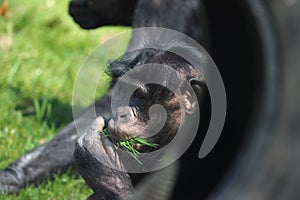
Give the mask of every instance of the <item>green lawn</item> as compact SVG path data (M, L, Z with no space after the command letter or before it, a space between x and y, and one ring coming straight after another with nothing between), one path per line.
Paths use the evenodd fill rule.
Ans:
M25 1L9 0L8 11L0 17L0 114L0 169L4 168L11 162L18 158L21 154L50 139L65 125L72 120L72 113L71 104L72 90L77 71L87 55L98 43L112 34L129 29L124 27L105 27L91 31L81 30L68 14L68 0L29 0ZM81 178L76 178L69 172L37 187L31 186L23 190L18 195L0 196L1 199L83 199L92 193ZM105 92L106 88L97 92L98 96Z

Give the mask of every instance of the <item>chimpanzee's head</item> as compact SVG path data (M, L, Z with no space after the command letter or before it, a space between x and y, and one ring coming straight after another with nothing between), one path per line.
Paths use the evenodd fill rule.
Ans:
M204 86L203 78L191 64L187 61L174 53L167 51L149 48L146 48L137 52L129 53L123 56L122 59L112 62L110 68L113 79L113 85L115 85L121 77L121 75L127 73L123 70L131 71L134 67L136 71L140 66L149 64L152 65L158 64L170 67L176 71L177 80L179 80L175 92L163 85L152 83L148 83L144 84L137 81L136 89L130 98L129 105L118 107L109 121L108 126L110 132L113 139L118 140L125 140L136 137L147 137L150 141L155 143L162 147L166 145L173 139L177 132L186 115L192 114L198 104L196 96L192 94ZM164 107L165 115L151 115L151 111L155 110L155 105L160 105ZM167 77L168 73L162 73L158 70L157 72L165 82L172 81ZM153 131L161 121L164 121L163 127L153 136ZM192 87L192 91L182 86L181 82L188 82ZM156 109L160 109L158 106Z

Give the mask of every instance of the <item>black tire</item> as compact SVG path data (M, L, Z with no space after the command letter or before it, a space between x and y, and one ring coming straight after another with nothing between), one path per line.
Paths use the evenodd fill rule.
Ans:
M240 66L235 66L232 70L224 72L225 82L229 85L239 83L248 92L253 94L241 97L244 93L236 89L231 94L229 89L229 101L238 103L233 105L238 107L239 111L235 111L227 126L244 126L244 131L239 133L243 136L238 137L240 146L233 151L234 161L227 171L225 177L221 178L209 195L210 199L298 199L300 195L300 158L299 154L300 148L300 95L299 91L300 81L300 56L300 1L258 0L247 0L245 1L235 1L223 3L232 6L220 5L220 1L215 3L208 3L208 13L217 7L229 10L224 12L240 12L240 19L245 20L230 31L233 34L239 32L246 37L239 41L243 44L237 49L231 47L239 47L235 45L226 48L222 55L218 57L218 53L222 54L222 46L213 47L216 51L216 63L220 62L221 71L232 58L226 57L233 54L238 55L243 54L242 63L246 63L248 77L253 79L250 85L242 81L232 82L239 73L234 71ZM219 145L228 146L227 142L234 145L235 136L228 136L235 128L225 128ZM213 33L218 43L225 39ZM224 156L229 151L224 148L225 152ZM227 43L234 42L227 39ZM224 53L232 48L228 54ZM219 9L216 9L220 11L217 15L223 12ZM232 100L236 98L243 101ZM245 40L250 40L250 47L248 42ZM223 20L222 16L217 17Z

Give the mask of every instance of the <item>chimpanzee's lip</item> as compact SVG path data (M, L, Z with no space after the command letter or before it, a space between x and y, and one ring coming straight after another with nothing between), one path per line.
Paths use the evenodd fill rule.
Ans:
M110 134L114 134L112 135L116 134L116 130L115 123L113 119L110 119L108 123L108 127Z
M114 119L111 119L108 123L108 129L111 137L115 140L122 141L130 139L134 137L133 135L130 135L125 132L120 130L119 128L115 123Z
M118 128L115 123L114 119L111 119L108 123L108 127L111 137L115 140L124 140L124 138L123 138L119 135L117 129L118 131Z

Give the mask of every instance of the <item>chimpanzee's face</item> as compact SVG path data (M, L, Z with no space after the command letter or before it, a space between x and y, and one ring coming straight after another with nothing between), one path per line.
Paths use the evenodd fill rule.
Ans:
M119 140L124 140L139 136L146 137L147 128L151 120L149 114L150 109L152 105L158 104L163 106L166 111L167 109L167 115L169 116L173 115L173 112L178 111L180 107L176 95L166 88L162 86L155 84L146 84L136 90L131 97L129 104L129 106L123 106L118 108L114 114L113 112L113 118L109 122L108 126L111 134L114 139ZM169 109L172 107L172 110Z
M177 132L180 125L184 117L185 112L191 111L192 107L196 105L191 101L196 101L191 99L189 94L187 91L183 94L178 90L175 94L169 89L163 86L155 84L147 84L135 91L130 99L129 106L125 106L119 107L113 115L108 124L109 130L113 139L118 140L125 140L136 137L147 137L151 135L150 140L162 147L171 141ZM162 113L152 116L150 116L152 106L157 104L161 105L165 111L165 119ZM156 135L152 135L156 125L160 122L165 120L163 127ZM185 108L183 111L180 104L183 104Z

